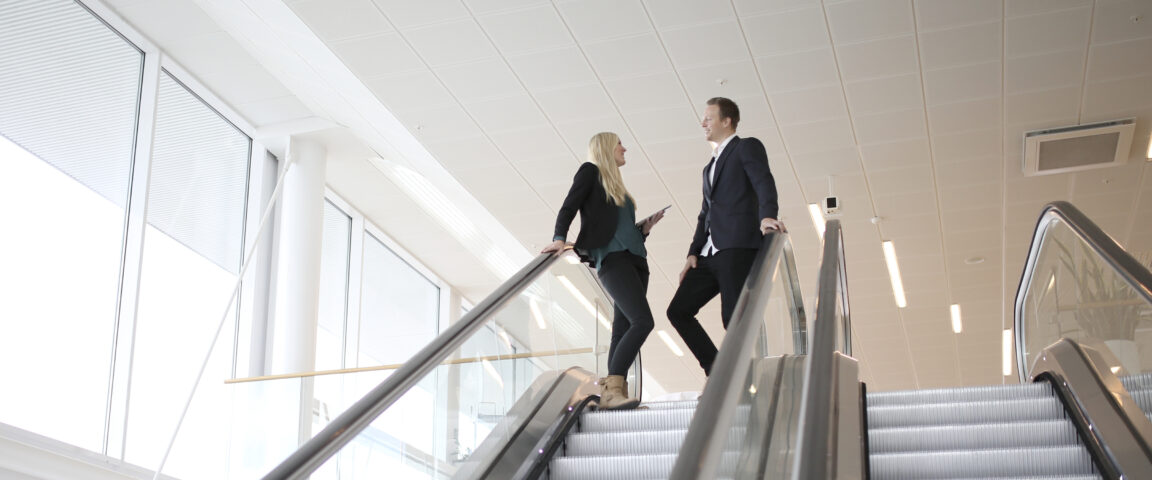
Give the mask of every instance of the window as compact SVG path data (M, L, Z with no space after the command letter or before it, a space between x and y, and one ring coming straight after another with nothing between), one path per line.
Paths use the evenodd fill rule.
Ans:
M316 370L340 369L344 366L344 349L346 336L349 266L351 230L351 218L330 202L324 202L319 302L319 312L317 338Z
M358 357L360 366L402 363L433 339L437 333L440 303L438 287L399 257L371 234L365 233L361 311Z
M0 421L94 451L102 450L126 216L130 185L143 54L83 8L70 0L22 0L5 3L0 19L0 145L0 221L7 232L0 236L0 316L4 319L4 334L0 336L0 376L10 388L0 398Z
M158 465L187 398L190 380L196 376L235 285L242 258L245 200L251 140L164 71L160 79L142 268L132 376L131 405L128 420L126 460L151 469ZM233 347L230 336L222 334L164 472L187 478L220 478L227 459L219 439L227 438L230 404L229 389L219 381L231 374ZM232 331L233 312L223 331Z

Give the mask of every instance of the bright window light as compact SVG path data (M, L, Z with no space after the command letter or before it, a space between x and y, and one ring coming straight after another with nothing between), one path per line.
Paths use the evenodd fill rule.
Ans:
M950 310L951 308L951 316L952 328L955 333L961 333L962 329L961 310L959 304L952 304Z
M490 362L486 359L481 359L482 366L489 376L491 377L502 387L505 385L500 374Z
M1012 374L1012 347L1013 335L1011 329L1005 329L1003 332L1003 350L1002 354L1003 366L1003 375L1008 376Z
M815 229L822 239L825 231L825 220L818 204L813 203L808 205L808 209Z
M682 357L684 356L684 352L677 346L673 340L665 330L658 330L657 334L670 350L677 356Z
M545 330L547 329L547 325L541 313L537 300L534 298L529 298L529 304L531 313L540 329Z
M579 303L595 317L601 324L603 326L610 331L612 328L606 317L599 312L595 307L575 286L565 275L557 275L557 279L565 286Z
M882 246L892 286L894 296L896 303L899 308L905 308L907 304L894 246L892 241L883 241Z
M1117 366L1114 366L1109 368L1113 374L1115 374L1119 371L1121 367Z
M1150 135L1148 147L1148 150L1146 154L1146 158L1152 160L1152 135Z

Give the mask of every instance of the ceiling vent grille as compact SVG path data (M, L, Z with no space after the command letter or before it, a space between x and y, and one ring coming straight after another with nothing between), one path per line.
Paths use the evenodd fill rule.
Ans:
M1135 119L1125 119L1098 123L1026 132L1024 136L1025 145L1023 170L1026 176L1044 175L1110 167L1124 164L1128 159L1134 133Z

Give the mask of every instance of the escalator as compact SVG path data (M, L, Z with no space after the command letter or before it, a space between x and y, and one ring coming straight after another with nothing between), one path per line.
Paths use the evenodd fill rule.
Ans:
M674 479L733 478L852 479L960 479L1027 478L1031 479L1152 478L1152 373L1152 365L1143 368L1133 346L1099 333L1133 328L1138 339L1152 346L1152 337L1141 337L1152 321L1152 276L1074 207L1061 201L1048 206L1040 218L1016 301L1015 340L1021 384L896 392L867 392L852 354L850 312L840 223L829 220L825 234L814 321L807 320L787 234L766 235L699 401L649 402L632 411L596 411L596 379L603 373L604 312L611 312L610 302L584 268L586 288L572 288L579 264L568 270L557 257L543 254L264 478L380 478L381 472L356 468L366 463L356 441L411 388L453 377L450 370L468 362L484 362L484 373L496 372L493 362L532 360L518 369L519 387L500 382L508 400L474 450L455 458L447 454L420 478ZM547 342L533 342L533 318L540 329L555 328L550 351L491 355L460 350L485 331L503 332L504 344L530 344L534 351ZM466 418L462 390L451 385L434 396L450 418ZM1111 286L1106 301L1082 291L1087 284ZM642 377L637 366L630 383L637 385ZM1084 282L1085 272L1097 275L1093 282Z

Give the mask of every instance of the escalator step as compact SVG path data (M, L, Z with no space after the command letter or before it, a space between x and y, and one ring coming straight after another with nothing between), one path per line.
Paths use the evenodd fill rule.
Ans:
M673 409L686 408L695 409L698 403L698 400L685 400L681 401L664 401L658 402L642 403L642 406L652 410L667 409Z
M586 456L633 455L668 454L676 454L683 442L687 429L681 430L671 430L636 432L611 432L570 434L567 439L565 453L568 457Z
M1124 387L1131 392L1135 390L1145 390L1152 389L1152 373L1146 373L1144 374L1131 375L1119 377Z
M1130 395L1132 396L1138 406L1146 413L1152 411L1152 390L1129 390Z
M570 434L566 441L565 456L602 456L623 455L674 454L679 451L687 430L661 430L663 431L582 433ZM730 430L726 445L738 445L745 440L746 428L740 427Z
M1026 398L1043 398L1052 396L1051 385L1045 382L1020 385L1003 385L971 387L886 392L869 392L867 396L868 406L919 405L934 403L949 403L1000 400L1016 400Z
M1094 469L1090 456L1082 446L1068 447L1054 447L965 451L878 454L870 455L871 479L879 480L930 479L1004 477L1015 478L1045 476L1094 475Z
M676 454L665 454L661 455L623 456L565 457L552 460L549 479L554 480L618 480L663 479L669 476L676 460ZM721 462L738 462L738 452L725 452L722 456Z
M623 431L687 430L695 410L693 409L680 408L680 409L610 411L588 412L583 417L580 432L587 433Z
M869 428L882 428L942 425L967 425L983 423L1004 423L1028 421L1058 419L1063 418L1064 410L1058 399L1054 397L1017 400L953 403L939 403L924 405L869 406L867 410Z
M1076 429L1068 420L1058 420L969 425L955 425L928 427L874 428L868 432L870 452L875 454L905 452L919 452L969 449L974 450L1012 448L1067 446L1079 445Z

